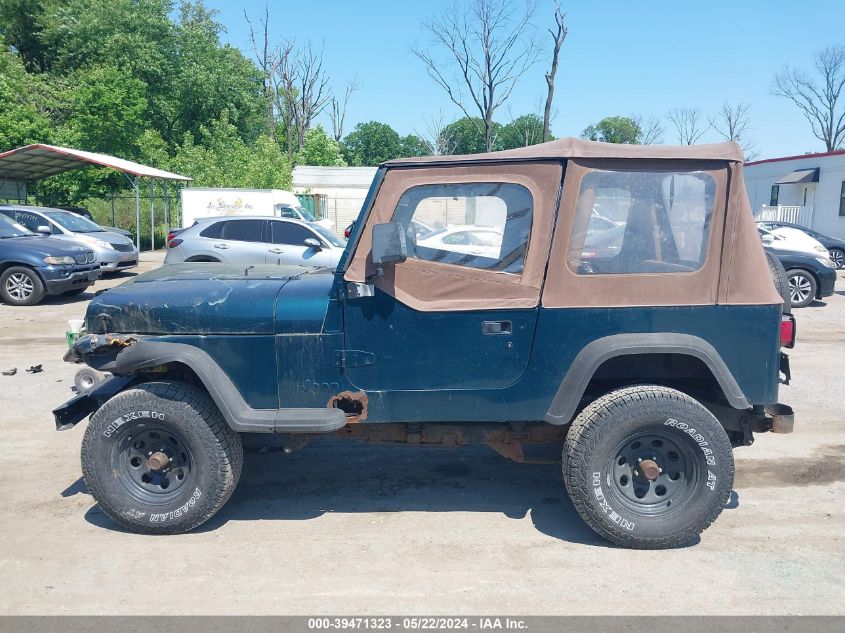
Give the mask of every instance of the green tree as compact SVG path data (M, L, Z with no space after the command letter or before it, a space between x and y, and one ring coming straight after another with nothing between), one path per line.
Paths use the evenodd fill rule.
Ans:
M642 141L642 129L639 123L630 117L620 116L605 117L597 123L589 126L582 131L581 137L588 140L599 141L622 144L640 144Z
M195 142L191 134L186 133L183 141L169 165L173 171L194 177L193 185L215 187L278 188L289 189L291 185L291 166L283 150L272 140L263 135L252 143L246 143L239 135L237 129L224 111L220 118L211 122L209 126L202 126L199 142ZM156 142L150 138L150 146L155 150Z
M444 141L443 146L448 149L450 154L468 154L485 152L486 144L483 123L480 119L464 117L444 127L440 134ZM493 141L492 149L497 150L501 148L498 137L502 126L494 121L491 128Z
M91 151L113 153L126 158L133 158L138 154L137 140L145 128L147 108L146 87L144 83L125 72L113 67L106 66L78 72L74 79L74 86L69 95L70 115L59 131L63 143Z
M360 123L342 140L343 153L348 163L355 166L375 166L385 161L399 157L402 152L402 140L397 132L387 124L375 121Z
M414 134L410 134L401 138L400 143L400 157L412 157L432 155L434 150L428 141Z
M294 162L301 165L322 166L346 166L346 162L343 157L340 145L326 133L320 124L306 131L303 146L294 156Z
M25 71L22 61L14 54L0 50L0 152L31 143L49 140L51 136L50 120L38 110L37 83Z
M544 124L542 118L535 114L526 114L518 117L502 127L498 135L499 141L499 145L501 149L509 149L527 146L543 142L543 130ZM550 141L554 138L550 134Z

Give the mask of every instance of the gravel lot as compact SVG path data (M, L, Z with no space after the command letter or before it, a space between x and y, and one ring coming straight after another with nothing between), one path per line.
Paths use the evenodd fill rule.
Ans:
M292 455L249 453L240 486L227 506L198 532L174 537L137 536L119 531L97 508L81 480L79 449L84 424L69 432L55 433L50 409L69 398L75 367L63 363L65 321L80 317L92 293L31 308L0 307L0 369L19 368L15 377L0 376L3 463L0 475L3 513L0 517L0 614L446 614L845 614L845 541L845 423L841 395L845 349L845 276L840 275L836 296L798 312L799 341L791 356L794 382L780 397L796 409L796 432L790 436L759 435L754 447L737 450L736 500L693 548L644 553L611 547L582 524L565 494L558 466L512 464L486 448L428 449L368 446L323 439ZM157 266L162 254L142 256L142 270ZM121 283L129 274L98 282L96 289ZM44 373L28 374L24 368L43 363Z

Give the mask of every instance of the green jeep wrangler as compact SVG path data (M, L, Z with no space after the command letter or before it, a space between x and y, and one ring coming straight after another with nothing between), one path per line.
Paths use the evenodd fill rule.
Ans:
M577 511L596 532L618 545L641 548L675 547L692 541L717 518L733 489L733 447L752 444L754 432L791 432L792 410L778 402L779 381L789 379L788 359L781 349L794 343L795 322L784 305L784 274L764 253L744 189L742 152L735 143L678 147L614 145L565 138L540 145L480 155L427 157L389 161L379 168L337 270L266 264L244 267L205 263L166 265L97 296L88 306L85 331L67 358L112 375L53 411L58 429L67 429L91 415L81 446L85 483L106 514L130 531L174 534L195 528L215 514L232 494L241 473L243 433L274 433L289 452L322 435L432 447L484 443L511 460L523 461L526 444L562 442L562 478Z

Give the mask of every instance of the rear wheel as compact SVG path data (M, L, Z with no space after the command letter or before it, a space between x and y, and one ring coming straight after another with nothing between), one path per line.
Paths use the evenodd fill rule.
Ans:
M13 266L5 270L0 277L0 297L7 303L11 305L28 306L38 304L46 294L46 289L38 274L30 268L23 266Z
M806 307L815 299L817 291L817 282L812 274L802 269L794 269L788 271L787 275L789 283L791 302L793 307L800 308Z
M205 522L218 511L234 491L241 472L243 454L240 436L231 431L213 402L204 391L186 383L143 383L115 396L103 405L92 417L83 439L81 461L86 485L104 512L117 523L133 532L169 534L189 531Z
M563 472L566 486L575 507L586 523L600 535L618 545L644 549L672 548L690 543L717 518L732 488L734 471L733 455L728 437L718 420L701 404L681 392L659 386L638 386L614 391L593 402L576 417L564 443Z

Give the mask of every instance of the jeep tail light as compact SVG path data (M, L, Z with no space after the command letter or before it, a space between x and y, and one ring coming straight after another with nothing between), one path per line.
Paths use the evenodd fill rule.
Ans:
M790 315L783 315L782 317L780 329L780 343L782 347L793 348L795 343L796 333L796 324L794 316Z
M174 238L172 239L168 239L167 244L168 248L174 248L180 245L183 241L182 239Z

